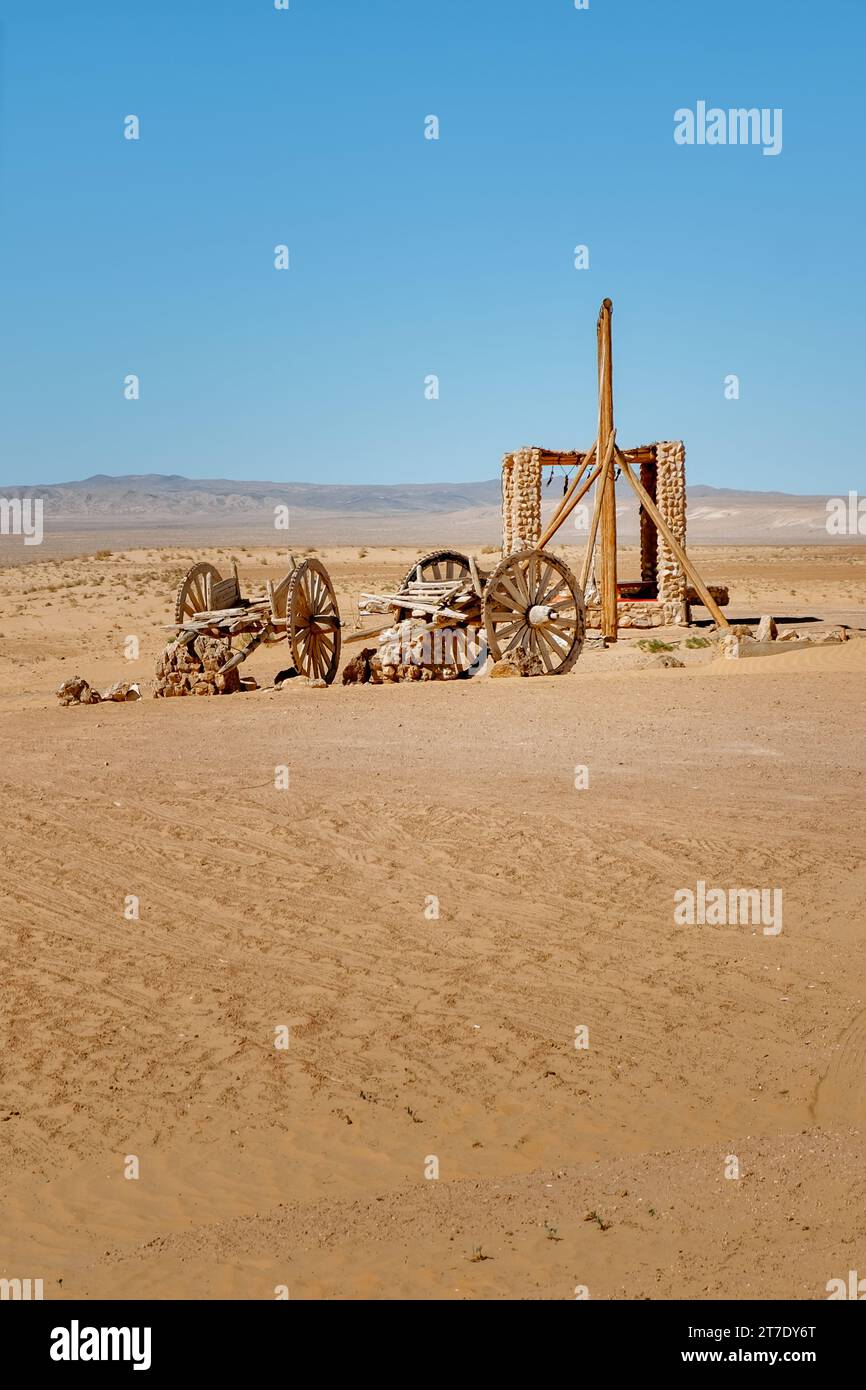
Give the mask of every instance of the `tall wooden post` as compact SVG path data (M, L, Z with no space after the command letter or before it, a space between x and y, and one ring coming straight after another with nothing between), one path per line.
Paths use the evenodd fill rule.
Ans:
M610 641L617 641L617 532L614 470L610 468L604 480L600 516L602 573L601 577L602 619L602 633ZM605 456L613 429L611 300L606 298L601 306L597 327L599 406L599 418L597 458L601 459Z

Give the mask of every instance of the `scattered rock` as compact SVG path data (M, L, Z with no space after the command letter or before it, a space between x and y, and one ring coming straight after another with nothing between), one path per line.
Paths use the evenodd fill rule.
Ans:
M743 653L745 639L732 630L727 632L723 630L719 638L719 646L721 654L725 659L738 659Z
M507 678L513 676L526 677L544 675L544 668L541 659L536 655L526 652L521 648L517 648L493 664L489 672L490 678Z
M120 702L140 700L142 695L138 682L128 682L118 681L102 693L101 700L106 701L113 701Z
M371 677L371 662L376 654L376 649L371 647L362 649L345 667L342 673L342 685L359 684L370 682Z
M674 656L667 654L661 654L656 656L654 660L647 664L651 667L671 669L685 669L685 664Z
M778 630L775 619L770 615L765 615L761 617L755 636L757 641L768 641L777 639Z
M55 693L63 706L67 706L75 704L92 704L99 703L102 698L98 692L92 689L89 683L83 678L77 676L64 682Z
M320 688L324 689L327 688L327 683L324 679L318 678L307 678L304 682L305 685L311 688Z
M846 627L840 625L823 634L819 640L820 644L832 644L841 643L849 640L848 631Z

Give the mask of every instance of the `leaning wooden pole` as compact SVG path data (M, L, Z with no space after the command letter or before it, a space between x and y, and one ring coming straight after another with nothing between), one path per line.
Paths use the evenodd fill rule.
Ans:
M597 445L594 443L585 458L584 466L557 508L534 548L539 550L544 548L601 474L602 463L596 463L586 478L580 482L584 469L591 460Z
M595 454L597 441L594 441L590 448L584 456L581 464L577 467L574 478L568 487L565 493L556 506L548 524L552 534L559 526L560 520L569 501L585 476L588 469L592 468Z
M630 464L621 452L617 448L616 455L620 467L635 491L637 496L700 596L701 600L719 627L728 628L730 625L685 551L640 480L632 474Z
M602 602L602 633L608 641L617 641L617 541L615 479L613 470L609 469L603 484L600 515L602 574L601 592ZM612 301L606 298L602 303L597 326L599 417L597 457L604 458L613 433L612 345L611 322Z
M615 431L614 429L607 448L599 477L586 550L583 561L579 583L581 590L585 595L600 518L601 503L607 478L612 469L612 463L615 445Z

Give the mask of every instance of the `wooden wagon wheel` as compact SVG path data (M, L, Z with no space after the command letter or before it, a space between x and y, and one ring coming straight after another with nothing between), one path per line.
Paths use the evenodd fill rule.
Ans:
M287 633L295 668L298 672L313 679L324 679L329 685L336 675L341 649L341 629L339 612L333 587L326 568L318 559L306 559L296 568L291 578L287 601Z
M575 577L563 562L548 552L526 549L506 557L491 574L484 591L483 615L490 655L496 660L518 648L538 656L547 674L563 674L570 670L580 653L585 634L585 608L583 594Z
M468 557L460 552L444 550L427 554L414 564L403 580L403 588L417 579L424 581L456 581L470 574L470 567Z
M213 585L221 580L220 572L210 562L197 562L188 572L181 583L177 593L175 609L175 622L179 624L189 620L197 613L207 611L207 581L209 577Z

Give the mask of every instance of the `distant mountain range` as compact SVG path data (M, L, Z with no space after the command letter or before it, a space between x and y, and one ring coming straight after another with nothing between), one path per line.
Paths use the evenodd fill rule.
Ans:
M376 485L286 483L191 478L158 474L115 476L101 474L73 483L0 488L4 498L43 498L45 533L54 548L63 536L111 535L116 544L181 544L187 533L201 543L266 544L274 539L274 508L290 507L290 539L296 543L421 543L462 544L496 542L500 534L500 479L479 482ZM828 543L835 539L826 533L826 496L734 490L698 485L688 488L688 536L692 543ZM625 542L637 537L637 506L626 485L621 484L617 493L620 534ZM561 473L544 490L544 511L549 515L563 490ZM573 528L559 533L561 542L582 541Z

